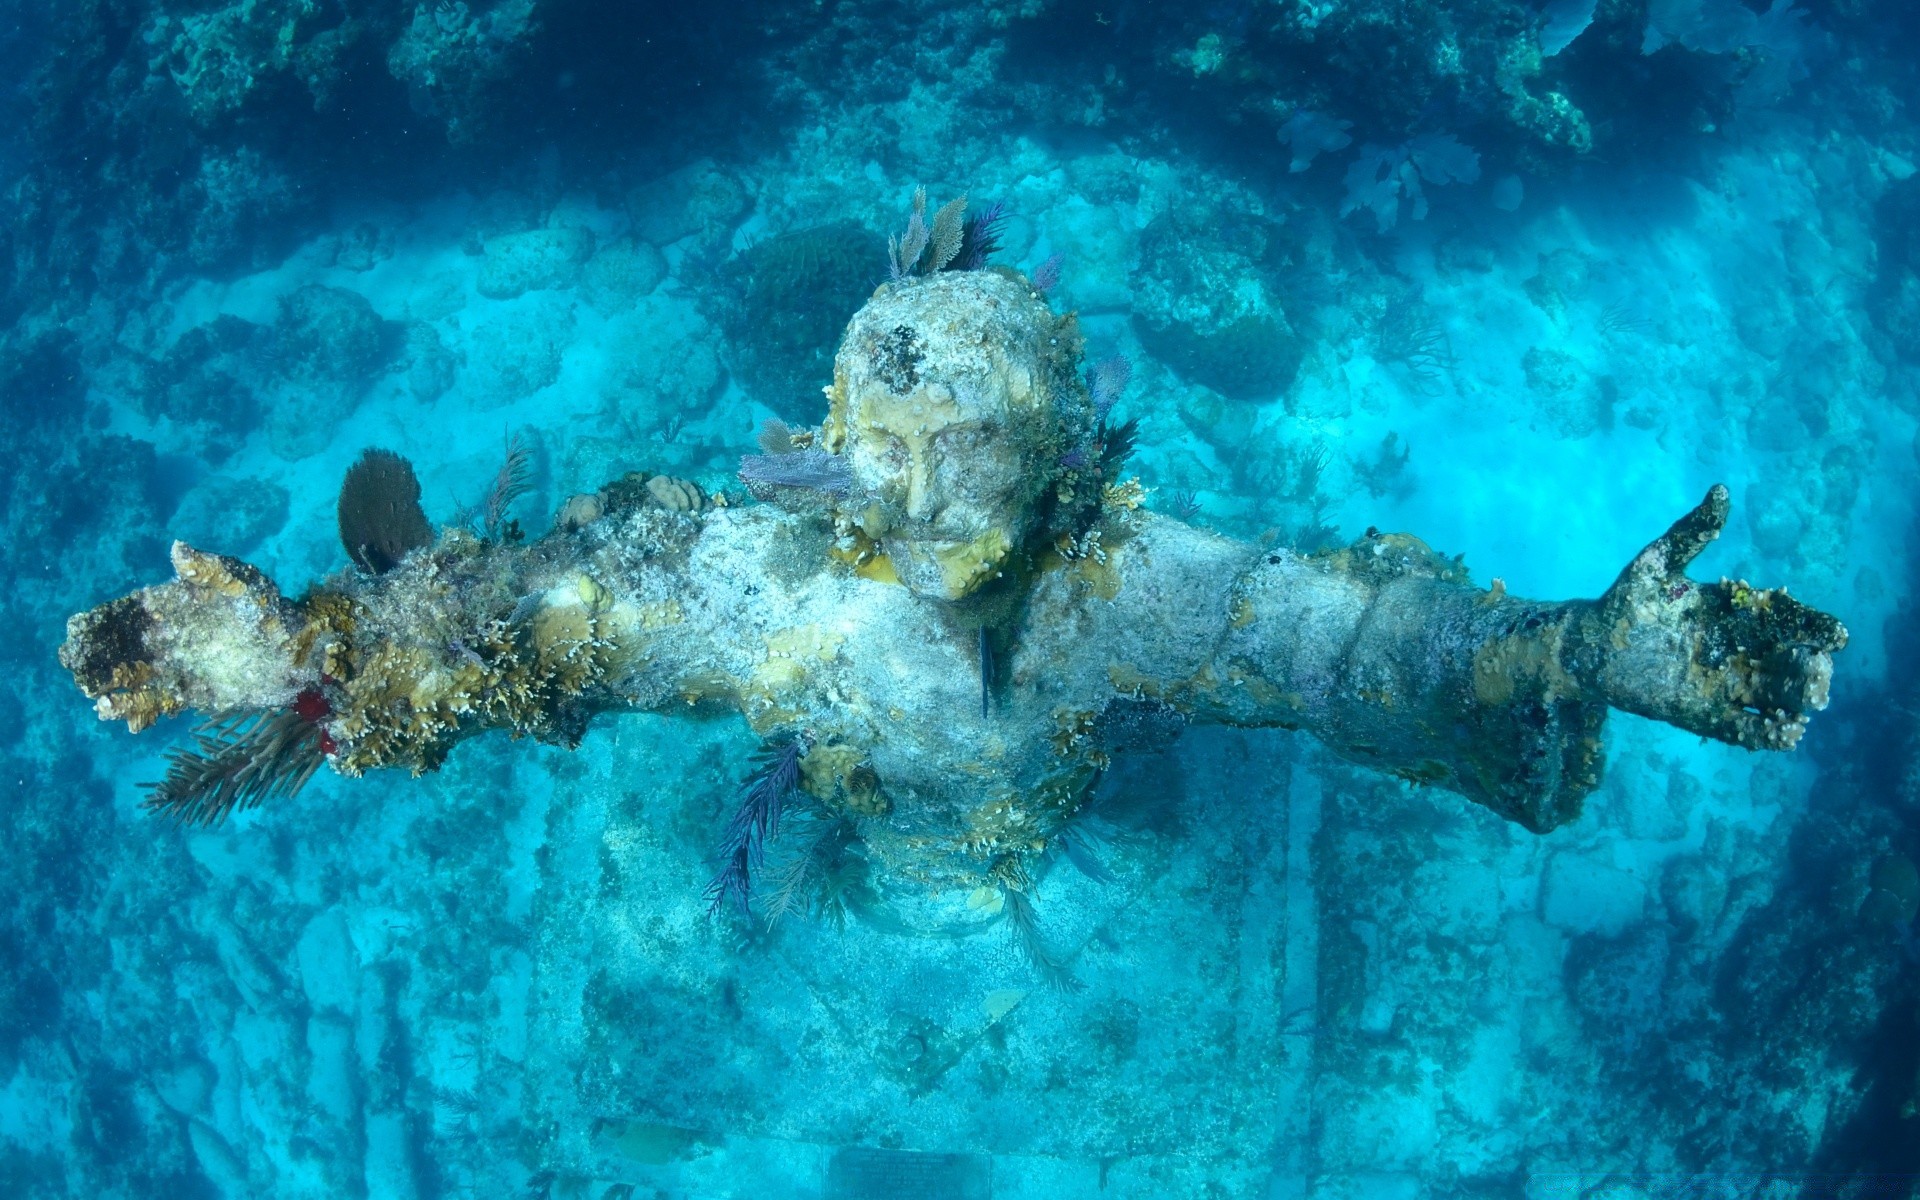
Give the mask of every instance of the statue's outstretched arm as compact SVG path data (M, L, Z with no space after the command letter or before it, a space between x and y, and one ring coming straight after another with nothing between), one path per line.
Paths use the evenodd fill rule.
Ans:
M599 710L657 708L716 695L731 686L706 623L686 611L700 603L687 583L688 561L699 557L702 519L674 512L646 510L523 545L492 543L456 528L380 575L343 571L298 600L288 599L264 574L242 562L174 543L175 578L72 617L60 656L104 719L124 720L136 733L164 716L195 710L211 719L194 749L178 751L151 804L188 820L216 821L232 809L295 790L325 761L349 775L380 766L433 770L459 740L493 728L570 746Z
M1811 713L1826 706L1832 654L1847 642L1842 623L1777 591L1728 580L1708 584L1686 578L1683 570L1723 528L1729 510L1726 489L1716 485L1700 504L1636 557L1599 600L1544 604L1473 587L1456 565L1405 536L1371 534L1336 554L1308 557L1279 553L1264 556L1239 580L1217 668L1230 681L1213 716L1238 723L1278 723L1305 727L1343 755L1414 780L1454 789L1539 832L1573 819L1601 775L1600 728L1610 706L1751 749L1788 749L1797 742Z

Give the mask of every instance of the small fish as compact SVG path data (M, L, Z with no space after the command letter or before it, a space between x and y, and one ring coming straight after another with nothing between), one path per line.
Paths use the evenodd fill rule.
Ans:
M992 654L987 627L983 623L978 632L978 654L980 677L980 715L983 720L989 716L989 692L992 674Z

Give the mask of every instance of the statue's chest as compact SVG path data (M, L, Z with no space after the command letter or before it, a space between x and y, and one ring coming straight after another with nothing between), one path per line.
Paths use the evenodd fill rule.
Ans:
M750 696L775 720L759 724L797 724L817 739L854 747L902 789L943 791L1017 788L1056 769L1061 744L1056 728L1071 721L1072 705L1062 705L1022 677L1006 637L981 638L980 632L926 613L920 605L872 603L845 607L823 620L767 630L764 659L754 670Z

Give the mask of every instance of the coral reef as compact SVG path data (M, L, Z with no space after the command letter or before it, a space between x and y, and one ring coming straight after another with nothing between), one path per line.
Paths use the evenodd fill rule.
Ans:
M833 354L843 327L885 273L885 247L877 236L854 223L840 222L787 232L759 242L728 262L721 273L729 288L728 300L716 316L728 339L728 363L750 394L782 415L794 419L817 419L819 382L830 374Z
M487 240L477 286L481 295L495 299L510 299L531 290L569 287L579 276L584 265L594 254L595 241L591 231L577 228L552 228L501 235ZM634 288L635 295L649 289Z
M464 0L417 7L387 51L386 64L393 77L406 85L414 110L423 115L444 120L449 138L459 143L479 137L490 90L502 85L525 58L529 36L538 28L538 0L478 0L471 6Z
M1227 217L1225 225L1177 210L1162 215L1141 232L1139 261L1133 273L1133 322L1142 342L1154 355L1189 379L1235 399L1264 400L1283 394L1294 380L1306 351L1281 302L1274 268L1286 260L1288 231L1256 216Z

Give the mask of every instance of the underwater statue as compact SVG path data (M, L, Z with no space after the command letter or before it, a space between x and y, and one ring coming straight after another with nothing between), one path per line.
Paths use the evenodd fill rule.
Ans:
M729 503L680 480L634 475L568 503L552 531L532 541L459 527L431 533L404 460L369 454L342 495L342 530L357 566L290 600L252 566L175 543L175 578L71 618L61 658L102 716L139 729L192 708L213 718L195 747L178 751L151 805L192 821L293 792L323 763L348 776L379 767L433 771L460 740L495 729L571 746L602 711L737 711L767 743L764 771L733 838L743 899L750 860L777 820L780 796L802 793L849 824L873 868L908 888L1026 888L1032 865L1084 804L1113 757L1204 722L1304 729L1345 759L1465 796L1540 834L1574 819L1602 773L1602 723L1615 707L1752 750L1788 750L1825 700L1842 624L1777 590L1687 578L1686 565L1721 533L1729 508L1721 486L1639 553L1600 599L1543 603L1472 585L1461 566L1408 535L1371 531L1343 549L1308 554L1236 541L1146 510L1140 485L1117 474L1131 430L1111 425L1084 377L1078 325L1019 272L991 268L902 275L879 288L846 327L820 428L775 431L741 470L761 504Z

